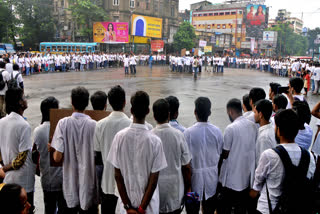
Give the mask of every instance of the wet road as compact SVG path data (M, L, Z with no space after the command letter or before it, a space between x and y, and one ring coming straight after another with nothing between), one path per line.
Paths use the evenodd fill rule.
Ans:
M35 75L28 77L24 77L25 91L28 101L29 108L24 113L33 129L41 122L40 101L49 96L55 96L60 102L60 108L71 108L71 89L77 86L83 86L87 88L91 94L98 90L102 90L107 93L110 88L115 85L120 85L125 89L127 98L127 104L125 111L129 116L130 108L130 97L136 90L144 90L149 94L151 101L151 110L152 104L155 100L171 95L177 96L180 101L180 112L178 120L181 124L187 127L191 126L196 121L194 115L194 102L197 97L202 96L209 97L212 103L212 114L209 120L223 131L230 122L226 113L226 104L230 98L237 98L241 99L244 94L248 93L252 87L263 87L268 95L270 82L276 82L284 85L288 85L288 78L277 77L267 73L262 73L256 70L228 69L226 67L224 75L204 71L200 74L197 80L194 80L192 74L170 72L167 66L153 67L152 71L148 67L141 67L137 66L137 75L125 75L123 68L111 68L107 70L80 72L56 73L50 73ZM37 209L37 213L43 213L42 190L38 178L36 184L35 202ZM319 96L313 96L309 95L308 99L311 109L319 100ZM147 122L156 125L151 112L147 118ZM311 125L315 131L315 119L313 117ZM108 104L108 110L112 109ZM88 109L92 109L90 104Z

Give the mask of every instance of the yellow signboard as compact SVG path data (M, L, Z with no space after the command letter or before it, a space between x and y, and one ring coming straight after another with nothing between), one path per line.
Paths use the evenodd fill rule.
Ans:
M131 36L130 34L130 43L145 44L151 43L150 42L150 38L146 37L136 36Z
M162 19L153 17L137 15L138 14L133 14L132 17L132 26L131 35L138 36L147 37L158 38L162 38Z
M207 53L213 52L212 51L212 46L205 46L204 48L204 52Z

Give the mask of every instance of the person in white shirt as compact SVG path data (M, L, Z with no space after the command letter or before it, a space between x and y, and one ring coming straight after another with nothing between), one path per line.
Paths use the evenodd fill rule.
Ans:
M241 101L237 99L231 99L227 104L227 113L232 123L226 127L224 134L224 140L223 149L219 163L221 170L219 180L222 186L221 195L222 199L220 208L218 209L219 213L231 213L233 207L236 213L246 213L248 201L248 192L253 182L255 166L255 150L257 135L257 129L255 124L242 116L242 108Z
M118 189L121 199L120 214L133 213L143 213L150 214L159 213L159 193L158 184L159 172L167 167L166 158L163 149L162 143L159 137L158 137L148 130L145 124L145 118L149 111L149 96L146 92L138 91L131 97L131 112L133 115L133 122L129 127L124 129L117 134L114 139L107 159L115 168L115 177Z
M255 87L257 88L252 88L249 93L249 100L251 108L254 109L255 105L256 102L258 101L266 98L266 94L264 90L261 88L259 88ZM254 123L255 123L254 114L254 113L252 110L251 113L246 116L247 119Z
M2 61L0 61L0 73L3 83L4 84L2 89L0 91L0 119L4 117L6 115L5 106L5 94L7 90L7 86L6 81L7 73L8 73L5 69L6 63Z
M130 68L131 74L136 74L136 61L135 56L131 54L130 59Z
M195 115L197 122L191 127L185 130L184 134L192 156L191 164L192 172L191 187L193 192L199 193L199 199L202 203L202 207L205 214L214 213L217 206L217 195L216 197L218 180L218 165L223 145L223 138L220 129L208 122L208 119L211 114L211 103L209 99L205 97L198 97L195 102ZM199 214L200 207L200 203L195 212Z
M275 135L274 132L274 128L270 122L269 122L272 112L272 103L268 100L263 99L259 101L255 104L254 113L255 122L260 124L257 140L256 143L256 160L255 162L257 167L262 152L270 148L274 148L276 145Z
M16 64L7 63L6 66L6 72L2 73L5 75L5 80L7 83L7 87L11 87L9 81L13 79L14 79L17 81L14 83L18 84L13 87L19 87L23 89L24 89L24 84L22 76L19 72L19 66Z
M8 115L0 120L0 158L2 167L0 170L0 174L5 174L4 183L11 184L17 184L21 186L27 191L28 201L31 205L31 212L33 212L34 206L33 200L35 180L35 174L36 166L32 160L32 151L31 128L28 122L24 119L23 114L28 106L27 101L21 88L13 88L6 91L5 102L6 100L6 111Z
M274 112L271 117L270 119L271 125L272 123L273 128L275 128L275 123L274 119L275 113L276 113L280 110L282 109L282 110L286 109L288 104L288 100L285 96L281 94L278 94L274 96L272 100L272 104L273 112Z
M318 62L315 66L314 73L314 82L315 88L312 94L315 95L317 95L319 93L320 77L320 65Z
M94 139L94 148L96 155L101 157L103 164L103 170L101 187L102 189L102 197L101 210L102 214L115 213L118 198L116 195L116 189L114 175L114 168L111 163L107 162L107 158L114 138L117 133L125 128L130 127L131 121L128 116L124 114L124 108L126 103L125 98L125 91L119 86L115 86L108 91L108 96L109 102L112 107L113 111L109 116L103 119L98 122L95 130Z
M292 108L293 103L296 101L306 101L303 94L301 92L303 88L304 84L304 82L302 78L298 77L293 77L291 78L290 78L288 86L289 86L289 89L287 93L286 94L287 97L289 102L287 108Z
M161 139L168 166L160 172L158 184L159 185L160 205L160 213L176 213L181 212L181 206L182 206L185 193L191 192L191 171L190 164L191 156L185 139L183 133L174 128L169 125L169 103L164 99L158 99L153 105L153 109L154 117L157 122L157 126L151 131Z
M246 117L251 114L252 110L252 108L250 104L249 95L250 94L245 94L242 98L242 108L244 113L243 114L244 117Z
M126 53L124 60L123 58L124 64L125 74L129 74L129 59L127 54Z
M179 115L179 106L180 106L178 98L174 96L170 96L165 98L165 100L169 103L170 109L170 119L169 124L174 128L175 128L183 133L184 132L186 128L184 127L179 123L178 123L177 119Z
M94 131L97 123L88 116L84 114L84 110L88 106L89 100L89 92L84 87L77 87L72 90L71 95L71 101L74 112L72 116L61 119L58 123L52 140L51 147L55 150L53 156L54 161L58 163L62 162L63 174L63 192L68 208L67 212L80 212L97 213L97 190L95 164L94 143Z
M57 209L62 213L65 212L66 206L62 190L62 167L50 167L50 154L47 146L49 141L50 123L50 109L59 109L59 104L58 100L53 97L49 97L42 101L40 107L42 115L41 125L37 126L34 132L34 143L40 155L40 159L39 163L40 167L41 185L43 190L43 197L45 208L45 213L52 214L50 213L55 213Z
M284 179L286 175L284 165L280 157L274 149L268 149L261 154L258 166L255 172L255 176L253 188L250 192L250 197L256 198L260 192L257 209L261 214L269 214L269 209L274 210L282 193ZM275 131L277 141L288 155L293 165L298 166L302 156L302 150L294 140L298 132L299 127L297 114L292 109L287 109L277 113L275 117L276 126ZM308 168L306 171L308 179L312 178L315 170L315 163L314 158L307 150L303 149L309 160ZM295 209L293 212L292 210L288 213L303 213L307 207L305 207L305 200L308 196L297 199L298 203L296 205L303 210ZM271 207L269 207L268 198L268 194L270 200ZM293 176L300 176L296 174ZM266 190L268 187L268 193Z

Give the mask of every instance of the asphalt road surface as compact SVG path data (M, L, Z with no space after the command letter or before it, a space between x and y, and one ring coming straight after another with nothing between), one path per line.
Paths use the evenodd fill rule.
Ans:
M256 70L234 69L225 68L225 74L218 73L206 72L205 68L195 81L192 74L171 72L167 66L154 66L152 70L145 66L141 67L137 66L137 75L124 75L124 68L110 68L106 70L90 71L82 72L52 73L36 74L32 76L24 77L25 92L28 102L28 108L25 112L25 116L33 129L40 124L41 119L40 104L42 100L49 96L55 96L60 102L60 108L71 108L71 90L78 86L83 86L87 88L91 94L98 90L107 92L113 86L120 85L126 90L126 98L127 104L124 112L130 117L130 97L136 90L144 90L149 94L151 101L151 110L153 102L160 98L164 98L170 95L176 96L180 101L180 112L178 121L187 128L196 122L194 114L194 102L197 97L202 96L209 97L212 103L212 114L208 120L223 131L230 122L226 112L226 104L230 98L237 98L241 99L244 94L249 93L249 90L254 87L261 87L265 89L268 98L269 82L277 82L284 86L288 85L288 78L279 77L268 73L264 73ZM35 197L36 214L40 214L44 213L43 197L39 176L36 180ZM319 96L312 96L310 93L307 99L311 108L319 101ZM151 112L146 119L153 125L156 125ZM312 129L316 130L314 117L311 122ZM91 104L87 109L92 109ZM107 109L111 111L109 104Z

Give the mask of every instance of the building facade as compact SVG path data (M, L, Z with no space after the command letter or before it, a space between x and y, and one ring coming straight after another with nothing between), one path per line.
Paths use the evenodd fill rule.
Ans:
M285 9L279 9L278 12L277 17L274 19L270 19L268 25L268 27L274 27L278 25L280 23L288 23L290 28L292 28L294 32L298 34L302 34L303 30L303 20L296 17L292 17L290 12L289 12Z

